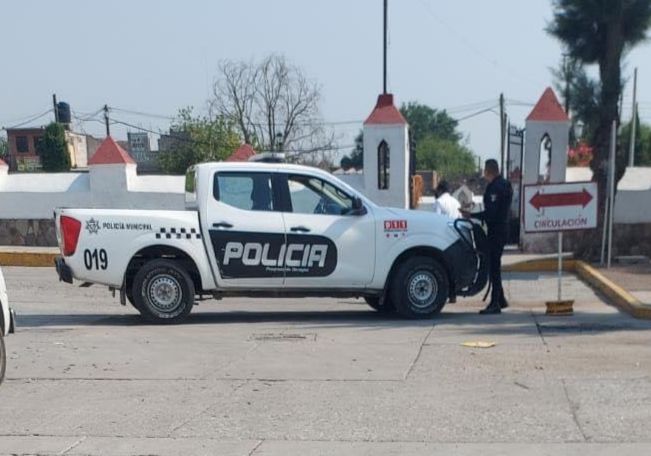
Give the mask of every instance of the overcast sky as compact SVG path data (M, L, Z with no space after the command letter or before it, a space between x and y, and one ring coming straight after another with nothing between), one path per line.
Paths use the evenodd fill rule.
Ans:
M51 108L51 93L70 103L74 111L83 117L104 105L166 116L174 115L179 107L193 105L203 110L220 60L260 58L270 53L281 53L305 70L307 75L321 84L323 97L322 110L325 121L360 121L352 124L333 127L340 136L340 145L347 146L372 108L381 89L381 64L382 0L185 0L181 1L113 0L106 2L82 0L34 1L3 2L0 35L3 62L0 73L0 126L9 126ZM501 91L506 95L508 113L512 121L521 126L531 106L552 81L549 68L557 65L561 57L561 46L543 31L552 14L550 0L389 0L390 19L389 88L398 103L413 100L448 110L457 119L496 105ZM499 117L490 111L459 123L474 152L484 157L497 155ZM627 56L624 73L627 78L638 65L640 74L638 91L642 117L651 122L651 45L644 44ZM113 112L115 118L157 131L168 127L169 120ZM88 133L103 135L103 125L90 121L81 125ZM630 117L630 83L625 90L625 118ZM116 128L114 136L126 137L126 130ZM46 117L31 124L47 122Z

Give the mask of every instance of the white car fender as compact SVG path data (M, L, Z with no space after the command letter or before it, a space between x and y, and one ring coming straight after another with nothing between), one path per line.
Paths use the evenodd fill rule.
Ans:
M383 288L393 265L400 255L409 250L417 248L433 248L443 253L450 245L447 239L439 240L431 234L421 233L423 234L412 234L390 247L388 251L383 255L378 257L376 273L371 288Z
M152 241L151 237L145 236L139 236L127 249L132 254L120 270L125 271L130 261L136 254L144 249L157 246L163 246L172 248L181 251L191 259L197 267L201 280L203 290L211 290L216 288L216 284L211 269L210 271L209 260L206 253L206 249L202 242L198 242L194 240L178 239L167 239L163 238ZM211 242L208 238L203 242Z
M0 308L2 319L2 327L0 327L0 331L1 335L6 335L9 333L11 326L11 313L10 311L6 285L1 268L0 270Z

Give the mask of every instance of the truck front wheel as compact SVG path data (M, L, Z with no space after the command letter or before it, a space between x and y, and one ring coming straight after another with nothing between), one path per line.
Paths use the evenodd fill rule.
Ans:
M385 314L389 314L395 311L393 305L390 301L388 296L383 297L371 296L363 298L370 307L379 312Z
M194 304L194 283L185 269L176 262L171 260L157 259L148 262L142 266L134 278L132 292L134 304L144 318L153 323L164 324L178 323L190 313Z
M446 270L439 262L432 258L423 256L414 256L401 263L393 276L390 291L392 300L398 313L407 318L418 319L430 318L441 311L448 297L449 287Z

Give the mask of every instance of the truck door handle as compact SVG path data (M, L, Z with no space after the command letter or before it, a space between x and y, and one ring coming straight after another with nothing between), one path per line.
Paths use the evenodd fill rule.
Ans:
M228 229L233 228L233 225L227 222L220 222L216 223L213 223L213 228L224 228Z
M290 228L290 231L295 232L299 232L306 233L311 231L310 229L304 226L296 226Z

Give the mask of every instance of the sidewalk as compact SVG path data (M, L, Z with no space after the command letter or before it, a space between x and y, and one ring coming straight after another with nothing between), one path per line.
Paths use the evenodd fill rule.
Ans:
M614 266L609 269L605 268L599 268L600 272L629 292L645 305L651 306L651 263L643 264L620 265Z

